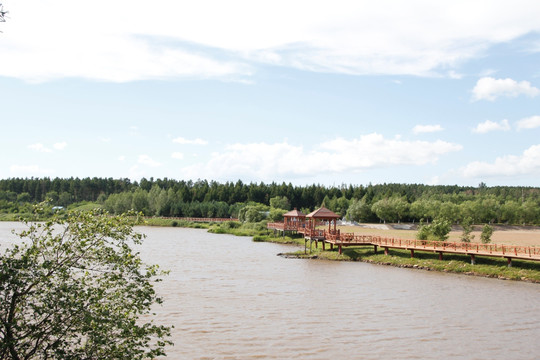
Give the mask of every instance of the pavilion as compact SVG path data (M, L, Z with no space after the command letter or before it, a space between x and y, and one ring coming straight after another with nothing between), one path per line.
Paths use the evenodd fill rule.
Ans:
M315 230L317 226L323 223L328 222L328 233L333 234L337 233L337 221L341 217L325 207L321 207L307 215L306 218L308 225L307 227L310 229Z

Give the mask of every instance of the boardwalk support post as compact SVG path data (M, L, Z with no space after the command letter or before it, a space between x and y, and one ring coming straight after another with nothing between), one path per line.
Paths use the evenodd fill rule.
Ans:
M338 251L341 256L342 253L342 246L340 243L338 246Z
M322 244L322 248L324 252L325 250L325 242L323 239Z
M374 245L374 253L377 254L378 246L376 245Z
M384 247L384 253L385 255L389 255L389 252L388 247Z
M471 256L471 265L475 265L476 263L475 255L473 254L469 255Z
M508 257L507 259L508 267L512 267L512 258Z
M443 252L439 252L439 260L443 260Z
M411 257L412 258L414 258L414 249L410 249Z

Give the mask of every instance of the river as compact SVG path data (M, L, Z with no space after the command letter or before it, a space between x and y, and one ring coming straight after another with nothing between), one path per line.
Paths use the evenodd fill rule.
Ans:
M171 272L156 289L165 299L163 306L156 308L158 322L174 325L173 334L174 347L168 348L168 357L172 359L461 359L537 359L540 353L540 285L368 264L278 258L277 253L292 250L289 246L266 243L253 243L250 238L210 234L203 230L193 229L139 227L148 236L140 250L145 261L159 264ZM14 239L8 230L19 225L14 223L0 223L0 244Z

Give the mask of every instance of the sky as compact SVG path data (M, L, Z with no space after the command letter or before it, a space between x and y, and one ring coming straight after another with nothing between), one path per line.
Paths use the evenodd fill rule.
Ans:
M322 184L328 186L392 183L418 183L436 185L540 186L540 2L536 0L410 1L317 1L157 0L153 1L3 0L6 22L0 23L0 178L58 177L167 178L182 180L199 180L292 183L296 185Z

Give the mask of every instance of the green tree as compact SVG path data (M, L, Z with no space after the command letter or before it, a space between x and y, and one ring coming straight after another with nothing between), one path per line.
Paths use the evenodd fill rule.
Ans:
M451 228L451 223L448 219L439 218L438 219L434 219L432 223L428 225L421 223L417 233L417 239L422 240L447 241Z
M132 249L132 244L140 244L144 236L134 231L135 220L128 215L114 216L96 210L88 213L77 212L71 213L64 219L56 217L45 223L26 223L27 229L18 234L23 241L21 245L13 246L0 255L0 303L0 359L150 359L164 354L164 347L169 344L170 329L141 318L148 315L153 304L162 302L153 289L153 284L163 274L156 265L145 265Z
M46 193L46 199L50 199L53 204L56 205L58 202L59 198L59 194L55 191L50 191Z
M29 193L25 192L21 193L17 196L17 201L20 203L24 203L29 202L31 201L31 197Z
M370 206L366 203L364 199L361 200L353 199L347 211L347 219L354 221L362 222L366 222L370 220L373 215L373 213Z
M270 198L270 207L272 208L279 209L290 210L290 203L287 197L285 196L278 196Z
M276 208L271 208L269 214L269 219L274 222L283 221L283 216L287 211L288 210Z
M439 218L434 220L430 226L431 226L431 232L433 236L433 239L439 241L445 241L448 239L450 231L451 231L451 222L447 219L441 218Z
M342 217L346 215L349 205L349 200L343 196L338 198L334 199L333 200L333 207L331 210Z
M453 203L449 202L443 202L440 207L439 210L439 217L442 218L448 219L451 223L455 223L459 220L460 216L459 206Z
M133 194L132 201L132 205L131 209L132 209L138 212L142 212L146 215L149 215L150 213L148 198L148 192L145 190L141 189L137 189Z
M493 233L493 228L491 225L487 224L485 224L482 230L482 232L480 236L481 240L482 243L487 244L491 242L491 237Z
M269 207L263 204L252 202L240 209L238 215L239 220L243 222L258 222L262 220L266 217L266 212L269 211Z
M390 198L387 198L380 200L373 204L371 209L379 218L385 222L387 221L399 221L406 215L409 208L408 202L404 199L400 197L394 197Z
M438 216L440 211L441 202L437 200L421 199L414 202L410 205L409 213L413 218L418 220L423 219L429 223L430 219L432 220Z
M471 233L473 229L472 222L472 218L468 217L464 219L463 220L461 224L463 230L462 234L460 238L462 242L466 242L469 243L473 240L475 236L470 234Z

